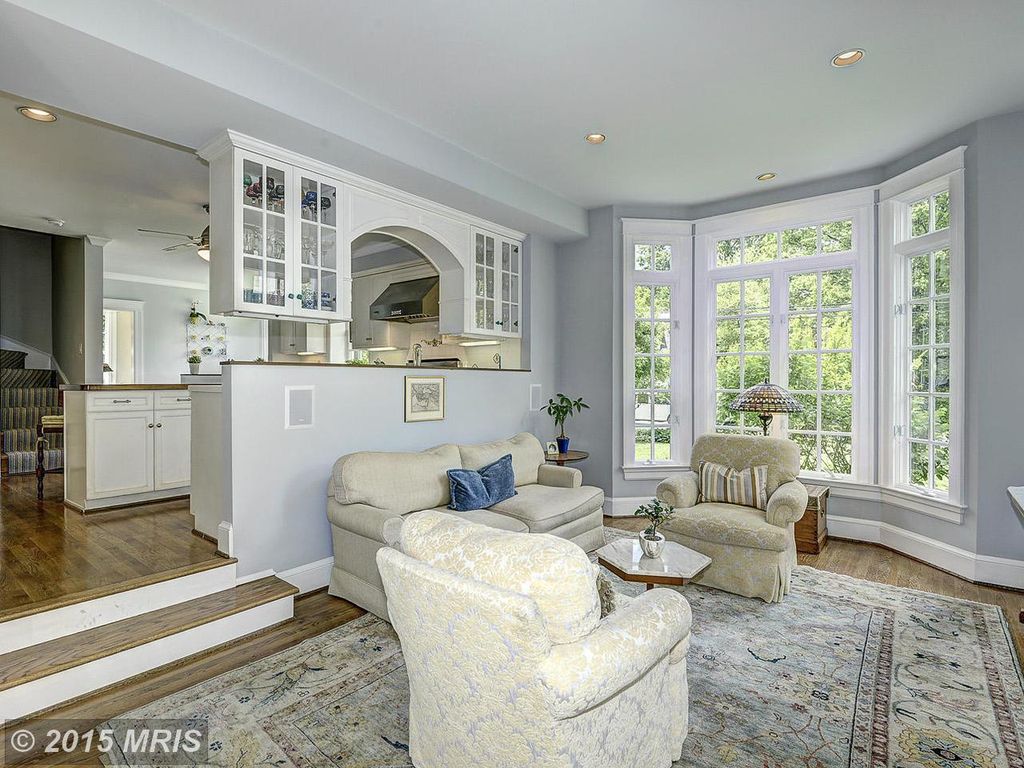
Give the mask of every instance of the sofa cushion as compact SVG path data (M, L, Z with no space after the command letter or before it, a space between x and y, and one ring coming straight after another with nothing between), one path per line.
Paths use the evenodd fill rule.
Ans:
M699 502L722 502L752 507L763 510L767 507L766 485L767 481L767 466L763 465L737 470L724 465L706 461L701 461L698 468L699 488Z
M516 487L538 483L538 469L545 461L543 448L536 437L528 433L521 433L511 438L482 444L467 444L458 446L461 457L461 468L477 470L492 463L506 454L512 455Z
M451 502L448 507L453 510L464 511L485 509L516 494L511 454L505 454L502 458L478 470L466 469L449 469L447 473L450 487Z
M582 486L575 488L562 488L538 485L519 486L516 496L494 505L491 510L520 520L528 525L531 532L547 532L586 515L601 507L603 502L603 493L601 489L589 486Z
M584 551L572 543L554 536L506 532L455 518L448 514L428 510L409 515L402 524L401 547L403 552L436 568L529 597L535 601L546 623L549 639L556 644L573 642L593 631L600 619L600 605L593 566Z
M340 504L360 503L379 508L390 510L399 514L446 505L450 502L449 484L446 472L450 468L459 466L461 457L458 447L448 444L417 453L382 452L360 452L343 456L335 463L328 490Z
M446 507L438 507L432 511L445 513L457 518L501 530L523 533L528 533L529 529L526 524L512 517L495 513L485 509L462 511L454 511Z
M678 510L673 518L662 526L662 531L675 532L702 541L782 552L786 550L793 535L789 528L773 525L766 521L764 512L753 508L723 503L700 503L693 507Z
M780 484L795 480L800 470L800 449L796 443L788 439L743 435L708 434L700 437L695 442L691 453L690 466L697 467L702 460L722 464L737 470L762 465L768 466L767 493L769 498Z

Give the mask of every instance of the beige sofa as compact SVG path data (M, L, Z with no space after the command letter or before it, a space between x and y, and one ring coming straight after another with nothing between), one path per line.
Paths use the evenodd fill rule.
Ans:
M394 628L400 639L409 679L409 748L412 763L420 768L570 768L577 767L668 768L680 758L689 720L686 660L692 617L686 598L670 589L653 589L633 598L617 595L615 610L602 619L593 565L583 551L558 538L510 533L468 523L431 510L409 515L400 527L400 549L382 548L377 554Z
M600 488L583 486L580 470L546 464L540 442L532 435L524 432L509 439L482 444L459 445L447 444L416 453L362 452L343 456L335 463L328 486L327 515L332 527L334 558L329 594L344 598L386 619L387 604L375 558L382 545L396 541L403 516L415 511L438 509L467 520L510 531L552 534L572 541L588 552L603 545L602 515L603 493ZM479 469L506 454L512 454L517 495L486 510L458 512L447 510L450 498L447 470L454 468Z

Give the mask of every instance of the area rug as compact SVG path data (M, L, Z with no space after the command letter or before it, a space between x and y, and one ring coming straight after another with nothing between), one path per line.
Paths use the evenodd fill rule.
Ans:
M997 607L872 583L799 566L794 573L791 592L783 603L770 605L694 585L679 589L692 604L694 619L688 662L690 689L690 731L679 766L846 768L1024 768L1024 690L1020 668L1003 615ZM389 768L410 766L407 741L408 685L398 640L387 623L368 614L330 632L128 713L130 718L206 718L210 726L209 765ZM637 594L644 588L607 574L622 593ZM607 538L629 535L606 528Z

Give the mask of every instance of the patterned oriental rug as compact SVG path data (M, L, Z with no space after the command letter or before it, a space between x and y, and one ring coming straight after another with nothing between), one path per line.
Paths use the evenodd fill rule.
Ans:
M997 607L876 584L799 566L786 602L772 605L693 585L681 589L693 607L694 622L688 662L690 689L690 731L679 766L763 768L779 766L811 768L1024 768L1024 691L1019 664L1002 614ZM368 615L279 654L245 666L127 714L133 718L207 717L210 725L210 764L218 766L347 766L363 768L410 767L407 742L408 685L399 644L388 623ZM638 595L644 585L627 584L608 574L621 592ZM609 538L628 534L606 529Z

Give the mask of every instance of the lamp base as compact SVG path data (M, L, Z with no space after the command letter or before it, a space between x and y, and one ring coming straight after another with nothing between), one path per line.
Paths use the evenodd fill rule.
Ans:
M773 419L773 415L769 413L761 413L757 415L761 423L763 431L763 436L767 437L769 433L769 428L771 423Z

